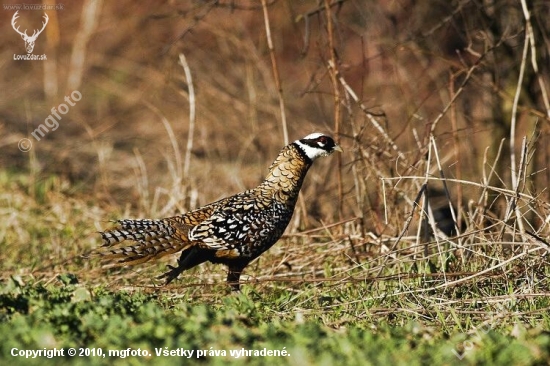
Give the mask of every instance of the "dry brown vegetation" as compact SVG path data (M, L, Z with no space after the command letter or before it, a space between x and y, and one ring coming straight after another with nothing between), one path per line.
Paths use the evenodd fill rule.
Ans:
M89 283L150 285L160 266L151 271L140 268L107 277L97 264L79 257L99 244L96 231L109 225L106 220L125 217L159 217L182 212L258 184L287 137L292 140L315 131L330 132L340 141L347 153L320 162L309 172L294 219L282 241L247 270L248 278L259 291L279 287L298 292L306 286L310 298L324 291L350 305L365 299L399 298L392 306L429 317L435 304L440 310L481 306L486 310L511 299L528 305L520 310L545 311L537 301L548 296L549 177L550 87L550 4L545 1L387 1L331 0L205 1L107 2L88 0L78 4L71 2L61 11L49 11L50 22L37 41L34 54L47 54L48 61L12 61L12 54L24 54L23 41L10 27L13 10L2 10L0 68L4 93L0 99L1 193L0 257L3 278L17 273L46 279L70 270ZM202 266L165 290L207 298L215 294L207 284L224 282L221 267ZM60 120L58 129L47 134L27 154L17 149L17 141L28 136L75 89L83 98ZM431 191L433 210L456 206L457 224L450 238L440 233L427 213L426 191ZM29 30L41 22L42 11L21 11L20 23ZM381 314L390 311L390 303L380 305ZM417 229L424 216L424 230Z

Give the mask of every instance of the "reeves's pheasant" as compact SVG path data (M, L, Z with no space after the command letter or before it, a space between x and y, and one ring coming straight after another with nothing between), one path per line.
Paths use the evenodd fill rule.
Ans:
M292 216L301 186L308 170L315 159L342 150L331 137L320 133L313 133L284 147L272 164L264 181L257 187L217 201L182 215L157 220L145 219L129 219L116 221L118 227L101 233L103 241L103 251L99 253L104 260L115 261L114 266L134 265L157 259L166 255L182 252L176 267L168 266L170 270L161 276L168 284L184 271L207 261L228 265L227 283L235 290L239 291L239 278L244 268L253 260L273 246L282 235ZM123 242L134 242L129 245Z

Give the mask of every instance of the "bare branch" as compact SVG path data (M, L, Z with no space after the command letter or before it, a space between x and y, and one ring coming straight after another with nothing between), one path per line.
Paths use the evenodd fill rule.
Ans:
M190 162L191 152L193 145L193 141L195 125L196 113L196 108L194 87L191 72L188 64L184 54L180 52L179 57L180 63L183 67L188 87L189 97L189 125L188 136L185 155L183 169L183 176L187 177L189 172L190 166Z
M281 116L281 121L283 132L283 139L285 145L289 143L287 124L286 119L285 106L282 86L280 80L279 72L272 39L271 34L269 19L266 0L262 0L263 13L264 17L264 21L266 30L266 34L268 46L270 53L274 77L275 82L277 91L279 98L279 104Z
M535 38L532 25L530 18L530 13L527 4L525 0L521 0L522 9L523 11L526 23L526 34L527 38L526 42L531 45L531 63L534 71L537 76L537 78L542 95L542 97L546 110L547 117L550 119L550 103L547 91L547 87L543 77L542 76L539 71L537 60L536 46L535 42Z

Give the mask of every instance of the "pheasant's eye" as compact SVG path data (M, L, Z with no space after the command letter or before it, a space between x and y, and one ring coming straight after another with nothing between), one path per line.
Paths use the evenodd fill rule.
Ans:
M321 147L323 147L327 144L328 140L327 140L326 136L323 136L319 137L318 141L318 145Z

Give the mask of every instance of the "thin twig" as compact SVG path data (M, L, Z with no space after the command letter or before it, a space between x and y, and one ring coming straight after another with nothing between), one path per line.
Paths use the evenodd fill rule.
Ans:
M488 186L484 183L480 183L466 180L461 180L450 178L444 178L448 182L462 184L476 187L480 188L484 188L491 189L497 193L510 195L514 195L517 193L513 190L492 186ZM391 181L398 180L415 180L424 179L424 176L408 175L402 175L397 177L385 177L380 179ZM531 195L521 192L517 192L520 198L528 201L537 199ZM441 181L441 178L437 177L428 177L429 180Z
M192 20L189 26L188 26L171 42L166 45L163 49L161 53L163 55L167 54L172 47L179 41L185 37L191 30L195 28L200 21L208 15L211 10L219 4L219 0L211 0L202 6L200 12L192 17Z
M447 181L441 165L441 162L439 156L435 139L433 135L430 135L431 142L434 147L434 153L436 160L437 165L442 184L443 184L444 192L446 196L453 221L456 233L460 235L459 228L457 222L458 222L452 202L447 184Z
M174 173L173 180L180 183L183 175L182 170L183 165L182 162L181 152L179 148L178 140L167 118L162 114L158 108L151 103L145 100L143 100L144 105L152 111L159 117L165 128L174 151L175 161Z
M428 255L428 247L426 242L429 241L429 221L428 214L429 208L428 195L427 193L429 188L428 185L430 173L430 169L432 157L432 145L430 144L427 155L425 161L425 178L422 185L423 197L423 204L420 210L421 215L420 220L421 224L418 227L418 232L416 240L416 244L420 246L420 241L421 237L420 235L420 231L423 226L424 229L424 234L428 240L424 240L424 256L427 257ZM435 234L436 231L435 226L432 229Z
M522 172L527 168L526 164L527 154L527 149L526 138L524 137L522 141L521 155L520 160L520 165L518 173L518 177L516 178L517 186L513 187L515 191L515 195L513 196L512 201L510 205L510 210L511 208L515 212L518 226L521 235L524 236L525 234L525 230L523 220L520 209L518 204L519 198L520 185L519 183L521 179ZM523 241L526 242L526 238L523 238Z
M456 160L455 161L455 175L457 179L461 179L462 175L462 156L460 146L460 140L458 130L457 121L457 117L456 104L452 104L450 112L450 116L452 128L453 142L454 152ZM457 189L456 197L457 207L457 218L455 222L456 227L459 228L461 227L462 219L462 186L458 184ZM454 94L454 90L455 78L452 72L449 85L449 91L451 99ZM457 235L460 232L457 230Z
M419 206L420 199L425 192L427 188L427 184L423 184L421 188L414 201L413 206L411 212L406 221L402 230L399 235L395 240L388 252L388 255L384 257L384 262L380 266L379 270L375 276L376 277L380 276L388 260L388 256L391 255L407 231L414 216L415 209Z
M102 0L88 0L84 2L82 9L82 14L81 25L73 43L73 48L69 65L70 65L68 76L67 85L68 90L78 90L80 87L84 70L84 64L87 60L86 53L86 47L96 27L101 14Z
M487 198L487 191L489 188L489 182L491 181L496 169L497 163L500 158L505 140L506 139L501 139L498 150L493 163L490 170L489 176L487 176L485 170L487 155L488 147L486 150L484 155L483 172L483 181L482 192L479 199L475 210L470 221L474 222L477 216L480 212L482 206L484 210L487 206L486 200ZM485 216L481 215L479 225L481 225L481 220ZM483 200L485 202L482 204Z
M404 154L400 152L396 144L380 124L374 117L374 116L368 109L361 101L353 90L346 81L340 74L336 68L332 64L329 60L329 68L331 68L335 71L339 81L344 88L346 92L350 95L355 102L361 109L367 117L371 123L380 133L386 141L393 149L398 155L400 159L405 159Z
M337 61L334 40L334 34L330 0L325 0L325 6L327 26L330 59L329 64L329 75L330 75L333 88L334 106L334 134L338 137L340 130L340 123L341 117L340 108L341 104L340 89L337 78L338 71L337 70ZM341 169L342 167L342 162L341 155L337 155L337 161L338 167L337 171L338 191L338 218L341 219L343 215L343 189Z
M286 146L289 142L287 126L285 108L282 85L281 85L278 67L272 39L271 35L269 17L266 0L261 0L262 4L267 41L270 54L274 77L275 82L278 95L279 99L279 104L281 116L281 121L283 132L283 137L284 143Z
M514 97L512 109L511 121L510 130L510 142L511 176L512 186L514 190L517 186L516 162L515 147L515 139L517 120L517 111L526 65L527 55L529 47L529 36L526 31L526 37L525 39L522 57L516 90Z
M463 81L458 89L454 94L451 99L444 108L442 112L436 117L432 124L430 129L430 133L434 133L435 129L439 122L461 94L472 76L473 72L477 69L483 59L488 53L488 52L480 56L476 61L473 66L470 67Z
M191 72L189 66L185 57L183 53L179 53L179 60L184 70L185 75L188 87L189 99L189 126L188 135L183 168L183 176L187 178L190 168L190 164L191 152L193 145L194 131L195 127L196 111L195 95L193 82Z
M536 49L535 38L532 25L530 18L530 13L527 4L525 0L521 0L522 9L523 11L526 23L526 32L527 38L526 43L531 44L531 63L534 71L537 77L541 91L542 97L546 110L547 117L550 119L550 102L548 97L546 84L542 76L539 71L536 54L537 56Z
M138 148L134 147L133 152L135 156L137 165L134 169L136 180L137 189L139 194L140 202L140 209L144 210L146 213L149 208L151 213L156 213L156 208L151 209L151 206L149 200L149 184L147 170L143 157L140 152Z

